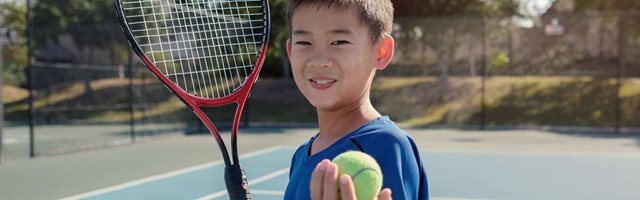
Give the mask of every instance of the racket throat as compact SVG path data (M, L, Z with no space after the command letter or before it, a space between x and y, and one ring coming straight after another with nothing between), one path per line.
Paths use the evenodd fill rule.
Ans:
M231 200L250 200L251 196L249 190L249 188L246 175L239 163L236 163L232 165L227 165L225 168L225 182L228 193Z
M247 99L245 98L246 99L241 99L237 102L236 106L236 111L234 117L234 122L232 126L233 126L231 130L231 154L234 166L235 165L239 165L238 149L237 144L239 128L241 119L242 119L243 109Z

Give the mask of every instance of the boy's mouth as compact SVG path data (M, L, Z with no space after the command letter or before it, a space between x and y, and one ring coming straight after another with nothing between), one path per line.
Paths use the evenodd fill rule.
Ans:
M328 88L332 86L338 80L332 79L308 79L308 80L311 84L311 86L315 88L320 90Z
M321 80L309 79L309 81L311 81L317 84L323 85L336 82L336 80L323 79Z

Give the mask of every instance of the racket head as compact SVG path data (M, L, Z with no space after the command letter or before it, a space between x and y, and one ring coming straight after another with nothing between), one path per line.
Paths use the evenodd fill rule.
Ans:
M266 53L269 35L270 22L268 0L225 1L173 0L115 0L116 9L123 30L131 47L149 69L190 107L201 106L217 106L236 102L243 104L261 69Z

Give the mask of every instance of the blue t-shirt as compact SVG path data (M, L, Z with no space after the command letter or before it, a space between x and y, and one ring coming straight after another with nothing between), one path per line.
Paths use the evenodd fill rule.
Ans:
M310 191L309 187L310 183L311 175L317 164L324 159L332 159L341 153L350 150L355 150L364 152L374 157L379 164L381 168L383 176L383 188L391 188L393 199L422 200L429 199L427 183L427 177L417 147L413 140L392 121L385 115L369 122L358 129L340 139L330 146L322 151L310 156L310 150L312 142L318 135L313 136L310 140L299 147L296 151L292 159L289 175L289 183L286 189L284 199L289 200L295 200L310 199Z

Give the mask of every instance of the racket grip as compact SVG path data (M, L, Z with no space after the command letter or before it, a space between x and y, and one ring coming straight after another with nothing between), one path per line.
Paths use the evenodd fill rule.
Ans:
M249 190L247 179L244 171L238 163L234 165L226 166L225 169L225 182L228 193L231 200L250 200L251 196Z

